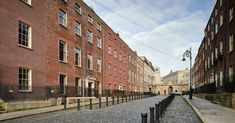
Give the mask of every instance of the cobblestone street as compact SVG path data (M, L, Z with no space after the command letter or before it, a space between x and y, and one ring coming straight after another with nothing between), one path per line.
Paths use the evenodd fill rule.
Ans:
M165 113L161 119L160 120L161 123L201 123L200 119L199 118L195 112L193 110L181 96L175 96L174 100L171 103L167 109Z
M141 119L141 118L140 114L144 112L149 113L149 108L150 106L154 106L157 102L164 98L164 96L155 96L157 97L152 97L133 101L114 105L100 109L95 109L91 111L87 110L77 111L76 109L72 109L64 111L53 112L51 113L42 114L31 116L6 121L3 123L36 123L34 122L41 123L63 123L67 122L72 123L78 122L76 123L140 123Z

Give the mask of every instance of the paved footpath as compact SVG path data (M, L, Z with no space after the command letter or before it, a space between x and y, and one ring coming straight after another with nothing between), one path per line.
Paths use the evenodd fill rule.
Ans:
M190 106L183 98L184 97L179 96L175 96L175 97L169 106L168 106L166 111L162 118L160 119L160 123L201 123L201 121L200 119Z
M205 123L235 123L235 110L233 109L228 108L217 104L214 104L204 99L199 98L195 97L192 98L194 99L189 101L192 106L194 108ZM186 96L185 98L187 98Z
M146 99L135 100L130 102L118 104L111 106L99 109L95 109L91 111L87 110L85 110L77 111L76 109L72 109L64 111L60 111L42 114L35 115L26 117L4 121L3 123L140 123L141 119L140 113L149 113L149 107L153 106L158 102L164 98L166 97L164 96L154 96L156 97L144 98Z

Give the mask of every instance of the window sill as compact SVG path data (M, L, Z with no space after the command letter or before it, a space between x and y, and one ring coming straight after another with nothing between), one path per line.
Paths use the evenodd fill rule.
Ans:
M32 51L33 49L29 47L19 44L18 45L18 46Z
M75 66L75 67L81 69L83 67L76 65Z
M65 61L59 60L60 63L67 64L67 61Z
M81 35L80 33L80 35L76 33L75 34L76 36L80 38L82 38Z
M20 93L31 93L33 91L31 90L19 90Z
M22 0L20 1L23 2L23 3L31 8L32 8L32 4L30 4L26 2L25 2Z
M68 29L67 26L68 25L64 25L60 23L59 24L60 26L66 29Z

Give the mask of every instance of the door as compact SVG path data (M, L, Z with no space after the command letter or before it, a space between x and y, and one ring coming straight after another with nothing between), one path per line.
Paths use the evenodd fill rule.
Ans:
M91 97L92 95L92 83L89 82L88 85L88 97Z

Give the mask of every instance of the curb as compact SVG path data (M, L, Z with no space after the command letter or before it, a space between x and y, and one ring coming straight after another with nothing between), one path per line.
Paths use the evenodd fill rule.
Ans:
M186 101L196 113L203 123L208 123L208 122L204 115L202 115L202 114L189 100L188 98L187 100L187 98L183 96L183 97Z

